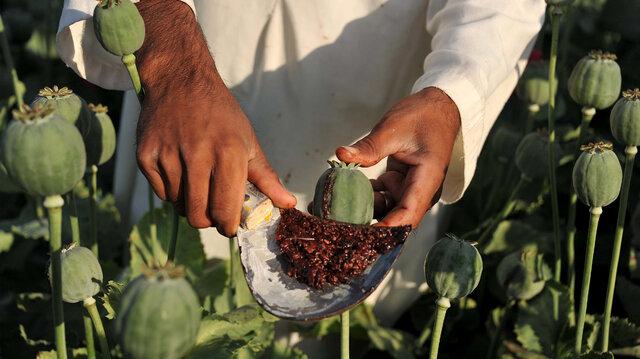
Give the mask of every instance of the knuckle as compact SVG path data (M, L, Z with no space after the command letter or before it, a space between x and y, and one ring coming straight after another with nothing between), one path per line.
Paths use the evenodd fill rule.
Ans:
M138 164L140 167L146 170L153 168L155 168L155 164L157 159L157 153L147 147L139 147L136 156Z
M375 157L376 159L380 159L380 156L379 147L377 143L372 137L368 136L358 141L357 146L361 149L368 153L369 153Z

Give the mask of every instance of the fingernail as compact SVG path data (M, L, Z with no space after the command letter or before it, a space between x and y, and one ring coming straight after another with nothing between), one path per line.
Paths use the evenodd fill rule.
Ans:
M343 146L342 148L347 151L350 155L357 155L359 151L358 150L357 148L350 146Z

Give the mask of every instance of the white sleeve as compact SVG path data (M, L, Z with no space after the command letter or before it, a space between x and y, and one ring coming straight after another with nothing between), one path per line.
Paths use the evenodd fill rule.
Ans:
M56 40L58 53L61 59L80 76L97 85L109 89L126 90L132 88L131 82L123 65L118 57L108 53L101 47L95 35L91 19L96 5L96 0L65 0L59 24ZM195 13L195 6L192 0L180 0L189 5Z
M536 36L544 21L545 5L544 0L431 0L428 8L427 21L427 31L432 35L431 52L424 61L424 74L414 83L413 92L432 86L441 89L457 104L461 119L461 129L457 137L451 161L445 180L441 199L446 203L454 202L460 198L469 184L475 171L476 163L485 139L500 111L513 89L534 43Z

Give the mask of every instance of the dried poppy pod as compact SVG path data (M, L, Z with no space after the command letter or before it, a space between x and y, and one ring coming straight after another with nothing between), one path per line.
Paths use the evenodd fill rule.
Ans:
M570 95L574 101L585 108L603 109L613 105L620 93L622 80L620 67L615 60L617 59L616 55L611 53L594 50L586 56L579 60L573 69L568 80L568 88Z

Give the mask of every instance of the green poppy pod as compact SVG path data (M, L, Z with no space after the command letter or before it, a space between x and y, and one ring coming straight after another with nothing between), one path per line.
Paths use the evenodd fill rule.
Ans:
M427 283L432 290L440 297L451 299L461 298L471 293L479 283L483 266L482 259L478 251L475 246L448 233L448 235L436 242L427 255L425 263L425 274Z
M622 169L618 158L612 150L611 143L599 142L581 146L582 152L574 165L572 176L574 189L579 199L586 205L592 208L607 206L617 198L619 194L622 182Z
M103 274L102 269L98 260L91 250L81 246L71 245L69 248L62 250L61 257L62 298L64 302L75 303L82 301L95 295L99 292L103 279ZM48 276L51 281L51 266L49 266Z
M85 136L90 130L92 119L92 115L88 108L86 101L77 95L70 89L66 87L59 88L57 85L52 88L46 87L40 90L37 96L32 103L32 106L39 105L46 105L52 107L55 112L70 123L75 124L82 135Z
M101 165L108 161L114 154L116 145L116 135L114 126L108 114L108 108L100 104L97 105L89 104L89 108L92 114L92 122L90 130L84 138L87 154L87 161L88 165Z
M491 150L495 159L502 163L507 163L514 157L514 150L519 144L521 137L520 133L504 126L502 126L496 130L492 138L491 145Z
M18 193L23 192L21 188L13 182L8 173L1 161L0 164L0 192L7 193ZM0 158L2 157L0 154Z
M541 292L544 288L546 281L551 278L551 270L544 261L541 254L539 254L535 248L525 248L525 249L509 254L502 259L497 267L496 274L499 283L505 291L508 298L519 300L528 300L534 297Z
M194 345L200 324L201 312L199 301L195 292L191 286L184 278L183 269L170 267L147 271L135 279L126 286L120 301L118 315L115 322L115 328L122 348L126 357L134 359L175 359L182 358Z
M640 146L640 89L624 90L622 98L616 102L610 114L610 123L611 131L615 139L626 146Z
M532 132L523 137L516 149L515 156L515 162L522 175L529 179L540 179L545 178L548 174L549 139L545 132L538 131ZM556 142L556 154L560 150L559 146Z
M549 67L547 61L533 61L528 64L517 86L517 94L523 101L530 105L534 105L543 106L549 102L549 86L548 75ZM554 83L554 94L557 88L557 79Z
M617 99L620 94L621 88L621 71L619 66L616 62L616 55L609 53L596 50L591 52L586 56L579 60L573 69L568 80L568 85L569 93L573 100L581 106L589 108L604 109L612 105Z
M15 184L31 195L48 196L64 194L71 190L77 182L81 180L85 172L86 156L82 137L75 126L66 121L54 112L52 108L37 105L33 108L24 107L23 111L13 111L14 118L5 128L0 145L0 154L4 165L10 177Z
M128 54L132 54L136 51L141 48L145 37L145 28L143 19L135 5L129 0L100 0L98 4L94 9L93 18L94 31L98 40L105 50L113 54L121 57Z
M320 218L355 224L369 224L373 218L373 207L374 195L372 186L370 180L358 169L359 165L355 164L346 164L342 162L332 161L328 161L331 167L324 172L320 177L316 185L313 203L312 214Z

